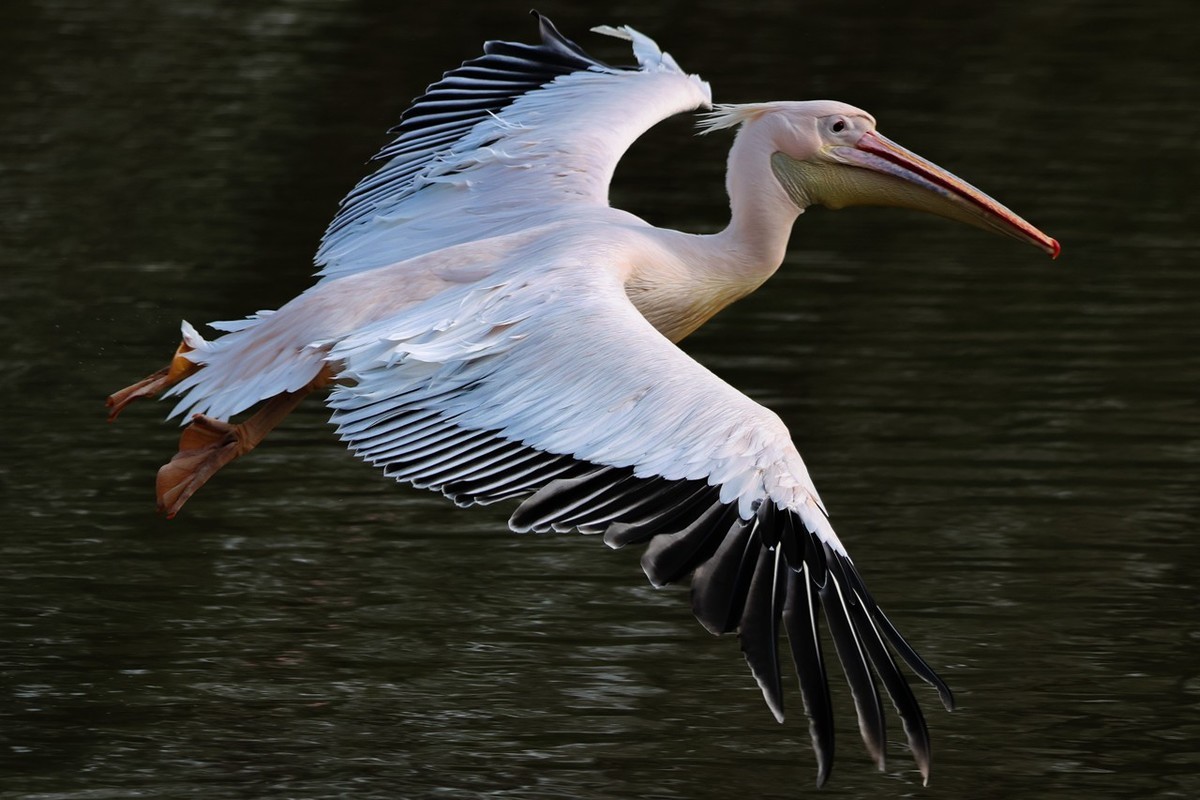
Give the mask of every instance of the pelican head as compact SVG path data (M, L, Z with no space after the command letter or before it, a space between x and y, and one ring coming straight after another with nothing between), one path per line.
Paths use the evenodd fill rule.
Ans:
M792 202L801 209L817 204L836 209L854 205L886 205L921 210L1033 244L1056 258L1060 250L1059 244L1015 213L955 175L891 141L876 130L876 120L865 111L833 100L717 106L705 125L707 131L741 124L745 129L756 128L771 142L771 170Z

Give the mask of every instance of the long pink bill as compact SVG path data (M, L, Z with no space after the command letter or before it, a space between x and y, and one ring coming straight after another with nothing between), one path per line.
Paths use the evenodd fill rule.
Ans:
M892 176L902 182L889 204L919 209L960 221L1023 241L1038 247L1056 259L1061 249L1058 242L986 194L951 173L893 142L877 132L869 131L863 135L856 145L836 148L835 155L848 164Z

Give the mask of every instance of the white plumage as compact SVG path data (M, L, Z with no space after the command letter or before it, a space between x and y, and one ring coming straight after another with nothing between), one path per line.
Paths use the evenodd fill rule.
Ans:
M862 737L880 767L886 740L877 677L891 696L922 774L929 776L929 743L922 713L888 647L951 705L950 692L877 607L832 528L805 466L780 418L718 378L674 345L726 305L752 291L779 268L793 221L810 204L880 203L918 208L995 230L1057 254L1057 243L974 188L877 134L871 115L831 100L717 107L706 129L738 128L727 179L733 217L727 230L706 237L659 229L607 204L609 181L622 154L649 126L674 113L711 107L709 85L683 71L648 38L629 28L598 30L630 40L640 68L618 69L594 60L540 17L541 45L488 42L485 55L449 72L406 111L378 170L350 192L318 250L319 282L279 310L213 326L225 334L209 342L184 322L182 346L171 366L110 397L113 417L132 400L164 391L179 398L173 413L189 420L177 456L158 473L159 506L171 515L225 463L252 449L307 393L327 385L336 431L353 451L400 481L442 492L462 506L523 497L510 522L515 530L571 530L602 534L610 546L647 542L643 566L656 586L691 576L693 610L713 633L738 631L744 653L774 715L784 718L778 638L786 630L818 758L818 783L827 778L833 756L832 717L817 625L821 607L854 697ZM261 404L257 414L236 426L228 420Z
M543 40L550 57L569 65L548 84L516 96L502 110L477 119L465 105L508 96L504 76L486 73L512 66L500 59L529 56L524 46L490 42L489 55L449 73L414 105L406 121L422 123L406 129L404 121L395 129L403 134L377 156L386 163L351 192L323 239L315 259L326 279L393 263L459 244L506 234L607 203L609 182L622 155L647 129L668 116L711 104L711 93L707 83L686 74L648 38L628 28L603 28L604 33L632 39L641 70L614 69L591 58L560 38Z

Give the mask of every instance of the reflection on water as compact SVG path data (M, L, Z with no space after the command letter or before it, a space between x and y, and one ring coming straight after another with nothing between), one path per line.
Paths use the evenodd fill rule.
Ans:
M611 553L594 539L505 535L505 508L465 512L394 486L338 448L318 407L304 409L254 458L230 468L171 524L152 516L150 482L177 436L156 407L136 408L116 428L103 425L99 399L169 354L179 318L215 320L279 304L304 286L317 235L406 98L489 36L527 38L533 29L521 11L471 1L451 20L438 10L299 0L243 8L198 2L158 5L40 1L0 7L0 171L5 456L0 468L7 531L0 542L0 798L224 796L796 797L814 777L798 697L783 728L773 724L732 640L709 638L689 616L684 590L653 591L643 581L634 552ZM1193 154L1195 76L1158 54L1183 52L1193 6L1161 0L1149 5L1061 2L990 9L936 2L918 17L885 5L798 11L793 3L764 3L754 14L717 4L555 17L573 35L596 23L628 21L652 33L726 101L834 95L872 110L886 133L991 191L1065 243L1059 264L975 231L892 211L812 212L799 222L792 257L767 290L723 314L689 343L689 350L784 417L877 597L956 690L962 710L947 716L923 687L936 751L931 797L1193 797L1199 795L1195 472L1199 454L1195 194L1183 179ZM709 231L721 224L721 136L691 141L687 121L668 124L630 152L613 197L659 223ZM886 776L875 775L856 740L845 690L836 687L841 751L830 790L839 796L915 795L920 780L896 743Z

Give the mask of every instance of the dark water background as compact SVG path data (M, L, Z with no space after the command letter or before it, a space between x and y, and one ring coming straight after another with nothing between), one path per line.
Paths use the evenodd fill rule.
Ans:
M789 798L812 792L813 768L797 696L786 726L772 722L732 640L708 637L689 615L685 590L652 591L630 553L578 536L520 537L504 531L507 508L466 511L392 484L339 448L317 403L299 412L255 456L221 474L173 523L153 515L153 471L173 452L178 429L161 421L166 405L135 406L115 427L103 423L103 396L160 365L176 345L178 320L226 319L280 304L310 283L310 258L322 228L409 97L491 37L530 39L526 3L272 2L9 0L0 5L0 443L0 798L360 797L537 798ZM623 62L622 45L585 34L593 23L632 23L712 82L718 101L835 97L872 110L885 133L999 197L1064 243L1060 261L979 231L895 210L814 211L798 222L790 259L772 283L689 339L686 349L784 417L869 584L901 628L956 689L961 710L946 715L923 688L935 746L934 781L925 789L898 743L883 776L862 755L843 686L836 686L841 751L826 798L1194 798L1200 796L1200 558L1196 537L1200 410L1196 33L1200 7L1186 0L867 3L648 2L541 8L602 57ZM613 199L659 224L710 231L723 224L723 135L697 140L679 119L639 143L619 173Z

